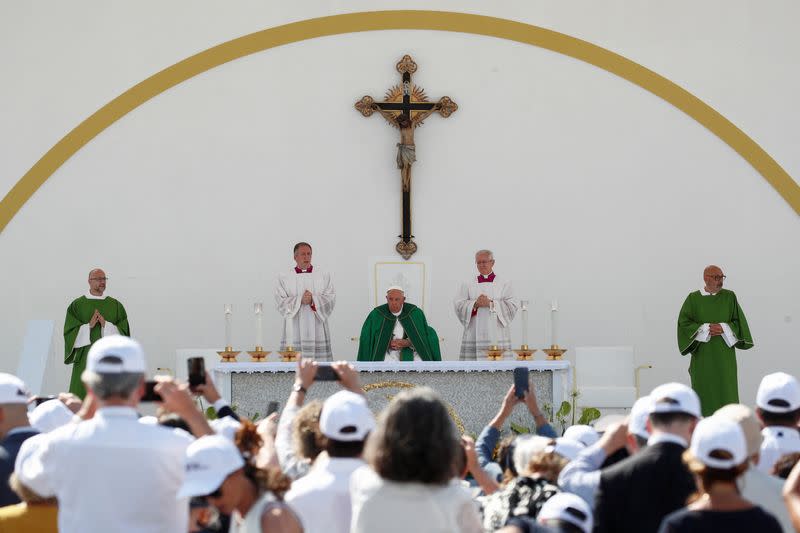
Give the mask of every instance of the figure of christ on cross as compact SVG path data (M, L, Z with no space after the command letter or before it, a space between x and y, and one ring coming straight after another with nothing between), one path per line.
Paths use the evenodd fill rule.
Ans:
M411 233L411 167L416 161L416 152L414 140L414 128L422 124L424 120L435 111L445 118L449 117L458 107L448 96L443 97L437 102L428 101L423 89L411 84L411 74L416 71L417 65L407 54L395 67L402 76L402 83L389 90L385 101L377 102L370 96L364 96L354 107L367 118L377 111L392 125L400 130L400 141L397 145L396 163L401 172L402 196L402 232L396 249L404 259L409 259L417 249Z

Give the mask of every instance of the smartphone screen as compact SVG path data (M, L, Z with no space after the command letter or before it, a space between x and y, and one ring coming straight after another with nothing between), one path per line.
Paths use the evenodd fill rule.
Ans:
M330 365L326 365L320 364L317 368L315 379L318 381L334 381L339 380L339 376L334 369Z
M206 383L206 375L204 363L204 359L201 357L193 357L188 359L187 360L187 370L190 389L194 389L195 387Z
M268 416L278 411L279 407L279 402L275 401L270 401L268 404L266 412L266 416Z
M514 378L515 394L517 398L522 399L527 391L529 390L529 369L526 367L516 367L514 370Z
M154 402L162 400L161 396L155 391L155 386L158 381L145 381L145 392L140 401L143 402Z

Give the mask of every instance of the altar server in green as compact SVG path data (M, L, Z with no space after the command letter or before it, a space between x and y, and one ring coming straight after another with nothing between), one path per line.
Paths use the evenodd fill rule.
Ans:
M407 361L421 360L428 361L441 361L438 337L435 331L428 325L423 311L415 305L405 302L405 295L402 287L394 286L388 289L386 295L387 303L373 309L367 317L362 328L357 359L361 361L382 361L386 360Z
M748 349L754 345L746 319L734 292L722 288L725 276L719 267L711 265L704 270L705 287L688 295L679 313L677 328L678 347L682 355L692 354L689 370L692 386L700 398L703 416L708 416L724 405L739 402L737 368L735 348Z
M84 295L74 300L67 309L64 327L65 353L65 364L73 364L69 391L83 398L87 394L80 377L86 365L86 356L92 344L102 337L112 335L130 336L130 329L125 309L119 301L109 296L104 296L107 280L105 272L101 269L93 269L88 276L89 291Z

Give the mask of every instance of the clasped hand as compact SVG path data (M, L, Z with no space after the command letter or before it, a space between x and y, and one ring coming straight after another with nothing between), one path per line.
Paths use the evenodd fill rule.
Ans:
M100 314L98 310L95 310L95 311L89 323L90 328L94 328L96 324L100 323L101 327L104 327L106 322L105 318Z
M403 348L410 347L411 343L409 339L392 339L389 344L390 350L399 350Z
M717 323L712 323L714 324L710 324L709 332L711 336L714 336L723 335L723 329L721 325Z
M313 302L313 296L311 292L307 290L306 290L302 296L301 299L301 304L308 305L312 304Z
M475 308L484 307L490 307L492 301L485 294L481 294L477 299L475 304Z

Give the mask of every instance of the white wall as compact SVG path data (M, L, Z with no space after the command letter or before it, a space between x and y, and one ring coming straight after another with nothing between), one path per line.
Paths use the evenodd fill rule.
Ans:
M145 343L152 366L172 366L175 348L222 345L222 303L234 303L236 345L252 344L251 308L254 301L270 302L273 275L291 264L291 245L301 239L314 243L316 266L334 271L339 298L332 324L335 355L353 359L356 336L368 307L367 257L392 254L399 227L399 177L393 161L397 133L377 117L364 119L351 106L364 93L379 97L397 80L394 62L408 52L421 67L414 79L433 97L449 94L461 107L449 120L434 116L417 132L418 163L414 168L414 230L421 254L432 258L433 300L429 320L447 340L448 357L457 357L460 330L449 301L459 282L472 275L472 252L485 246L496 250L497 272L514 279L518 295L535 301L531 315L534 346L544 344L546 301L559 298L564 345L635 344L639 361L657 367L642 377L645 390L664 380L688 381L687 360L677 355L674 320L685 294L700 287L702 267L711 262L723 265L750 321L757 347L739 355L742 400L752 402L760 376L777 368L797 373L800 253L798 215L742 158L687 116L638 87L576 60L529 46L478 36L420 31L395 31L344 35L289 45L226 64L168 91L129 114L82 149L50 178L1 234L0 369L15 370L27 319L62 319L66 304L84 291L87 270L100 265L110 274L109 292L126 303L135 336ZM245 2L233 7L210 1L66 4L55 2L5 4L0 19L0 106L0 194L4 194L58 140L99 107L144 78L192 54L238 36L286 22L348 11L413 8L476 12L544 26L611 49L671 79L708 103L755 139L791 176L800 176L798 91L800 79L793 65L800 38L794 28L800 9L795 2L581 2L556 4L526 1L479 4L468 2ZM266 327L269 348L276 346L277 313Z

